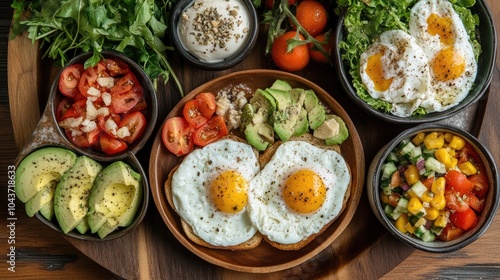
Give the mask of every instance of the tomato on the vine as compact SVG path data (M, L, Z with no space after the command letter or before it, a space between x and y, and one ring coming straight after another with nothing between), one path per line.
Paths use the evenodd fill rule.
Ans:
M310 60L310 56L308 46L305 44L294 47L291 51L288 51L288 40L293 39L304 40L303 36L295 31L289 31L278 37L274 40L271 51L271 56L274 62L280 69L293 72L295 71L299 71L305 68Z
M296 19L305 30L313 37L321 33L325 28L327 24L328 20L328 13L326 9L321 2L313 0L303 1L298 4L296 10ZM293 26L295 30L297 26Z
M309 43L308 45L309 47L311 60L312 59L316 61L319 62L327 63L329 60L322 52L315 47L313 43ZM333 42L334 41L329 38L328 42L324 32L320 34L313 37L320 42L326 43L321 47L329 56L331 53Z

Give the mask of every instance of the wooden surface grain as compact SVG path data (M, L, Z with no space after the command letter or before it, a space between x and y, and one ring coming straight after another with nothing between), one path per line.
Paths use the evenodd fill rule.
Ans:
M500 221L497 217L485 235L470 246L456 252L443 255L424 253L403 245L386 232L375 219L364 195L351 223L343 234L329 247L315 257L301 265L279 272L268 274L250 274L231 271L210 264L193 255L175 239L163 222L152 202L149 207L147 216L142 225L128 236L114 241L96 244L69 239L48 229L36 219L27 217L21 202L16 204L16 273L8 272L8 232L2 224L8 219L5 207L1 211L2 226L0 239L1 265L0 278L39 279L43 278L68 279L109 279L121 277L132 279L296 279L322 278L327 279L370 279L383 277L388 279L415 278L500 278ZM382 124L357 108L343 93L339 84L333 83L336 79L335 72L327 66L312 64L300 73L325 89L338 101L351 116L365 148L365 156L367 165L376 152L389 139L408 127ZM498 164L500 157L499 132L500 114L500 68L497 60L493 81L488 97L465 110L453 119L442 121L459 125L479 136L481 142L489 148ZM18 143L24 143L26 134L14 132L11 122L8 98L12 88L7 91L6 64L7 36L11 10L4 1L0 5L2 36L0 43L1 56L0 63L0 119L7 124L0 125L0 167L3 173L0 177L1 205L6 205L7 191L7 166L12 165L18 152L13 133L18 136ZM261 45L241 64L227 71L211 72L191 68L174 57L174 66L186 92L201 84L222 74L244 69L273 68L269 59L262 59L263 50ZM170 83L160 89L158 93L161 98L158 126L180 98ZM494 17L496 28L500 26L500 7L492 5L495 0L488 0ZM146 166L149 156L149 151L147 147L138 155ZM24 53L29 46L21 44L18 49L8 51ZM29 73L36 63L28 59L32 66L18 72ZM43 101L43 91L30 94ZM25 107L26 116L37 112ZM24 121L19 127L29 130ZM8 76L15 80L22 76Z

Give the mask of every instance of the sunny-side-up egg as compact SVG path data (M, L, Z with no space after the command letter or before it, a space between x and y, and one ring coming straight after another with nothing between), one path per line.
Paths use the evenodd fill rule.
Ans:
M427 102L424 106L427 107L429 112L436 111L443 111L457 104L465 98L470 90L476 77L477 65L472 46L469 40L469 37L459 16L454 10L451 3L445 0L421 0L412 7L410 14L409 30L411 34L422 48L428 58L431 77L431 89L434 93L435 99Z
M247 211L248 185L260 169L257 157L251 147L247 144L227 139L215 142L204 147L193 151L182 162L172 178L171 188L173 201L175 208L180 217L191 226L195 234L209 244L216 246L232 246L240 244L250 239L257 231L250 221Z
M251 220L258 230L270 240L282 244L293 244L301 241L318 232L338 215L343 205L343 199L350 182L350 175L348 167L342 156L334 151L322 149L303 141L289 141L280 145L271 159L256 177L251 181L248 196L248 210Z
M360 71L361 79L369 94L374 98L386 101L392 104L391 113L397 116L404 117L411 116L414 111L421 105L423 101L432 98L432 92L429 91L430 77L427 57L421 48L412 36L401 30L390 30L382 33L360 57Z

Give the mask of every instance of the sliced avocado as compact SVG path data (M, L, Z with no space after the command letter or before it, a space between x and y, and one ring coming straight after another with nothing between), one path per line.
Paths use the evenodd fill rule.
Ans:
M54 179L54 181L51 181L31 198L26 202L25 207L26 212L29 217L33 217L38 211L48 203L52 203L54 194L56 187L57 183Z
M327 115L327 118L333 118L338 122L339 126L339 133L335 136L332 137L325 140L326 145L336 145L340 144L345 141L348 137L349 136L349 132L345 123L342 118L336 115Z
M43 206L39 211L41 215L47 219L47 220L51 221L54 217L54 211L53 200Z
M267 92L261 89L257 89L254 95L250 101L250 103L253 107L254 111L265 110L270 114L272 111L276 110L276 102L274 98Z
M308 112L309 112L320 103L316 95L313 90L309 89L304 91L305 95L304 106L307 111Z
M64 172L66 172L74 163L76 159L76 154L69 150L57 147L46 147L38 150L30 154L22 160L17 169L15 183L15 191L18 198L25 203L50 182L54 180L58 181Z
M246 103L242 109L242 114L240 120L240 128L241 128L243 132L249 123L250 124L252 121L253 116L254 118L254 110L253 106L249 103Z
M89 211L87 215L87 220L92 233L98 232L103 225L109 221L115 230L118 226L123 227L127 226L131 224L140 205L142 198L142 186L141 175L133 170L130 166L120 160L111 164L102 171L97 177L91 190L88 202L89 204ZM110 229L103 229L99 235L102 239L111 232ZM117 220L117 226L110 221Z
M274 130L270 125L266 123L254 124L252 123L247 126L245 130L245 136L249 144L250 144L260 151L264 151L268 146L274 142Z
M275 89L283 91L290 91L292 88L289 83L285 82L287 81L279 80L279 79L275 81L271 87L273 89Z
M335 118L326 118L324 122L317 128L314 130L313 135L315 137L323 140L331 138L335 136L339 133L339 124L336 120Z
M268 93L276 100L276 106L277 104L276 110L285 110L287 107L291 106L293 102L291 97L287 91L278 90L276 89L269 88L265 90Z
M298 117L298 118L295 124L294 129L293 136L300 136L309 131L309 123L307 117L307 111L303 108L302 107Z
M54 198L54 209L56 218L63 232L67 233L74 229L85 217L88 211L88 205L87 201L95 179L102 169L102 166L94 160L86 156L81 156L76 159L74 166L65 173L64 174L55 191Z
M313 130L319 127L325 120L326 116L326 112L324 107L320 104L318 104L308 112L308 116L309 126Z
M282 141L286 141L294 134L295 130L295 125L298 119L302 108L297 104L293 104L287 108L283 111L279 110L273 114L274 118L274 125L273 123L274 130L278 136Z
M82 234L85 234L89 229L89 227L88 222L86 218L85 218L81 220L79 224L75 227L78 232Z
M306 98L306 94L304 89L296 88L289 90L289 93L293 101L299 105L301 108L304 104L305 98Z

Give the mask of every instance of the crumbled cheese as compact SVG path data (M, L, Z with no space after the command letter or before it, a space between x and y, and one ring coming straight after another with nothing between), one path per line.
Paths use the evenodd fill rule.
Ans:
M71 130L71 134L73 137L82 135L83 133L82 131L78 130Z
M131 135L129 130L128 127L124 126L117 130L117 137L122 139L126 137Z
M227 95L224 94L220 96L220 97L216 102L216 114L222 116L224 116L229 109L231 104L231 103Z
M96 122L87 119L82 122L81 132L87 132L87 133L92 131L96 129L97 127Z
M241 121L242 108L248 103L246 96L250 94L251 90L243 85L237 85L237 86L227 89L222 90L217 93L216 100L216 114L224 117L229 130L239 128Z
M103 101L106 106L109 106L111 103L111 94L107 92L103 92L101 96Z
M60 122L59 123L60 126L65 129L69 129L74 128L80 126L83 121L83 117L80 117L76 118L67 118L63 120Z
M105 87L111 89L114 85L114 81L113 77L99 77L97 80L98 84L102 87Z
M98 89L94 87L90 87L87 91L87 94L92 97L92 96L95 97L99 97L101 95L101 91Z
M90 99L87 99L86 104L86 119L91 120L93 120L97 118L98 112L93 103Z
M102 107L97 110L97 114L98 118L100 116L104 116L104 117L109 115L110 113L109 108L107 107Z
M105 127L106 131L107 131L113 135L116 135L117 133L118 125L110 118L108 118L105 124Z

